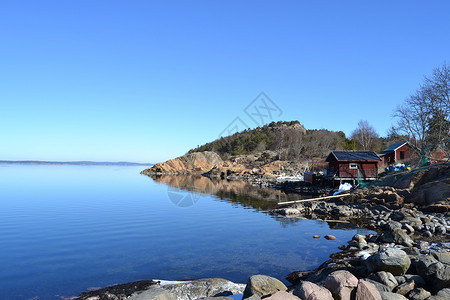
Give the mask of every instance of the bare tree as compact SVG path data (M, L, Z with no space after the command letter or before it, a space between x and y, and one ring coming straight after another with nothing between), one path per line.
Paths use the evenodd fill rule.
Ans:
M396 131L408 136L410 144L414 145L418 154L423 154L426 149L429 148L429 144L436 144L448 139L450 135L449 130L450 118L449 120L450 106L450 66L444 64L443 66L435 69L430 77L425 77L424 84L413 94L406 99L402 105L398 106L393 115L397 120Z
M351 139L355 140L363 150L371 150L373 147L375 141L378 137L378 135L374 128L365 120L362 120L358 122L358 126L351 134Z

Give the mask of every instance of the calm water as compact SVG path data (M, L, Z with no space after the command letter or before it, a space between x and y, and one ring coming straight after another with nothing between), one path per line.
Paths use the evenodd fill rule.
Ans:
M221 277L237 282L245 282L250 275L261 273L282 279L292 271L316 267L342 244L351 239L357 230L331 230L327 223L308 220L287 220L268 215L267 208L275 204L254 200L246 188L235 184L213 183L206 178L197 181L153 179L139 174L143 167L85 166L48 166L0 165L0 299L59 299L63 296L74 296L90 288L145 279L160 279L171 280L212 277ZM338 240L312 239L312 234L334 234Z

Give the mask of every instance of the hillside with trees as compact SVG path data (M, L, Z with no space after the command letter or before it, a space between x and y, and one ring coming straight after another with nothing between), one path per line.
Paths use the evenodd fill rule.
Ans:
M276 153L276 159L283 160L300 160L326 156L331 150L350 150L356 147L355 144L348 140L342 131L332 131L324 129L316 130L307 130L301 125L299 121L278 121L250 130L245 130L230 136L224 137L196 148L189 151L189 153L203 151L213 151L217 153L224 159L228 159L233 156L254 154L263 152L268 150Z

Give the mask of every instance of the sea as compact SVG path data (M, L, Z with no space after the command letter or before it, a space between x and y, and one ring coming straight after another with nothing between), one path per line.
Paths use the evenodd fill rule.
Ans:
M202 176L155 176L153 178L139 174L143 166L36 165L0 164L0 300L43 299L65 299L76 296L83 292L117 284L141 280L159 279L164 280L185 280L218 277L244 284L250 275L263 274L275 277L286 283L285 276L294 271L316 268L356 233L365 233L358 227L302 218L283 218L269 214L279 201L299 199L299 195L254 186L242 181L212 180ZM327 240L322 237L329 234L334 235L337 240ZM321 235L315 240L312 235Z

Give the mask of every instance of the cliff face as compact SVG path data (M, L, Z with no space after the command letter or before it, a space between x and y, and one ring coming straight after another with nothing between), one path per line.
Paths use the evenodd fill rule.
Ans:
M173 159L167 161L163 163L156 163L153 167L143 170L141 174L149 175L154 174L200 174L207 172L213 168L213 167L222 162L222 160L219 155L214 152L210 151L206 151L202 152L198 152L190 153L180 157Z

